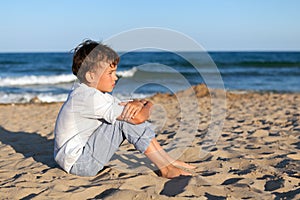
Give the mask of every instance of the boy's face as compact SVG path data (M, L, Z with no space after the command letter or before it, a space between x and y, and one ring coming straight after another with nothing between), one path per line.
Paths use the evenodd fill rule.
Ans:
M116 82L118 79L118 77L116 75L117 66L111 64L105 63L105 68L104 66L103 70L98 70L102 72L99 73L98 83L97 81L96 89L100 90L102 92L112 92L112 91L115 86Z

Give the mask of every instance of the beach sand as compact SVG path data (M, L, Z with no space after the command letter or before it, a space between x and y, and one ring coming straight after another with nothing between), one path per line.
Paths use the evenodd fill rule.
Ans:
M150 98L156 105L153 110L151 120L156 126L158 140L164 148L174 144L171 148L177 157L195 166L196 170L190 170L194 175L190 177L180 177L173 179L166 179L158 176L155 167L147 165L145 157L134 150L133 146L125 142L117 154L103 171L94 177L80 177L68 174L58 167L53 160L53 132L55 120L62 103L10 104L0 106L0 199L153 199L300 199L300 94L254 93L227 93L226 100L225 120L221 131L216 133L217 139L216 144L206 145L209 140L206 136L211 122L212 98L219 99L218 91L208 91L202 84L192 89L180 92L176 95L164 94L158 94ZM183 116L182 112L189 113L196 111L198 118L194 119L194 115ZM193 102L193 91L197 92L198 102ZM184 144L184 148L175 142ZM183 104L181 100L188 102ZM203 153L204 148L207 152Z

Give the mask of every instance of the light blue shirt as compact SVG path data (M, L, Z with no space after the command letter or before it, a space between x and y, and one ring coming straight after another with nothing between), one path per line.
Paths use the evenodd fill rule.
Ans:
M109 123L114 123L117 117L121 115L124 107L119 105L120 101L108 93L104 93L94 88L88 86L82 83L77 83L74 88L70 93L67 100L63 105L58 115L54 131L55 138L54 151L54 157L56 161L63 169L69 173L70 169L82 153L83 148L91 135L102 123L99 119L103 119Z

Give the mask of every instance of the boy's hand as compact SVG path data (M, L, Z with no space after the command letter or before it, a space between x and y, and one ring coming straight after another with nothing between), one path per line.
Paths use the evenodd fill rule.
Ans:
M128 102L121 102L120 105L125 106L125 107L122 113L121 114L122 119L126 121L127 121L134 118L136 114L138 114L142 109L144 107L144 103L140 101L136 100Z

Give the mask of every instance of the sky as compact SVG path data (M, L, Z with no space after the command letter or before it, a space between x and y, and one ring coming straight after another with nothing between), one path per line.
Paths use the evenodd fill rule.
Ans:
M0 52L42 52L69 51L85 39L104 40L122 32L138 28L149 27L155 27L177 31L190 37L208 51L300 51L300 0L294 0L177 0L80 0L66 0L62 1L46 0L10 0L0 2L0 22L1 26L0 37Z

